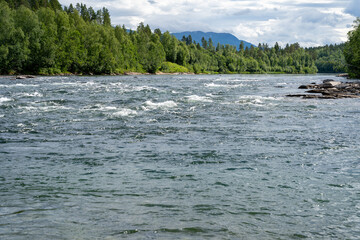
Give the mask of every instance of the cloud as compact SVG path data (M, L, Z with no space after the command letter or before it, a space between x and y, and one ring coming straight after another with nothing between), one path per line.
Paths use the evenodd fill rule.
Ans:
M350 14L356 17L360 17L360 1L358 0L352 0L347 7L345 11L345 12Z
M82 2L97 9L107 7L111 13L112 24L123 25L134 30L141 21L150 25L152 29L159 28L163 31L177 32L182 31L198 31L229 32L241 39L254 43L265 42L271 44L278 42L283 44L297 42L304 46L313 46L346 41L346 34L355 18L354 16L359 16L360 10L359 0L261 0L257 1L243 0L176 0L110 0L104 1L86 0ZM65 0L61 3L65 5L70 4L70 0Z

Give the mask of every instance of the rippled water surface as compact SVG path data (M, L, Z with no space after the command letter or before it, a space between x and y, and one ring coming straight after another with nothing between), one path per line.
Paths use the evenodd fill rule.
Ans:
M0 239L304 239L359 239L360 233L360 101L356 99L322 100L306 100L283 97L287 94L301 93L297 86L336 77L328 75L219 75L215 76L199 75L200 76L42 77L24 80L12 80L6 77L0 78Z

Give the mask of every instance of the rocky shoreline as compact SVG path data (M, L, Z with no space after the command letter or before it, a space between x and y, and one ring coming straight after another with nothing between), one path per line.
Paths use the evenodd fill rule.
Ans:
M308 85L303 85L299 86L299 89L310 89L305 92L308 94L292 94L286 96L288 97L299 97L305 99L330 99L353 98L360 98L360 82L343 82L337 81L330 79L326 79L320 84L313 83Z

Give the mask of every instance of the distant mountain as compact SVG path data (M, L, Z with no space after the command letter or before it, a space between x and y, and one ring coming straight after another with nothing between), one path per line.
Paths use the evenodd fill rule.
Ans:
M195 31L191 32L190 31L186 32L172 33L177 39L181 40L183 36L187 37L191 35L193 41L197 41L196 42L201 44L201 40L203 36L207 41L211 38L213 42L213 45L216 47L218 43L225 45L227 44L235 46L239 49L239 46L241 42L242 41L244 42L244 48L249 47L249 49L251 45L256 46L246 41L239 40L239 39L233 35L228 33L219 33L209 32Z

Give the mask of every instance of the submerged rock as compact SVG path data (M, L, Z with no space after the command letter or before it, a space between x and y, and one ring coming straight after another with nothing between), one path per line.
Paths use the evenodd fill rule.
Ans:
M312 98L323 99L328 99L351 98L360 98L360 83L354 82L348 82L342 83L344 82L335 81L331 79L325 79L322 84L317 84L313 83L309 85L301 85L298 89L312 89L305 92L312 94L295 94L287 95L287 97L300 97L306 99Z
M35 78L35 76L31 75L20 75L15 77L17 78L15 79L24 79L31 78Z
M348 73L344 73L342 74L338 74L337 77L343 77L348 78L349 76L349 74Z

